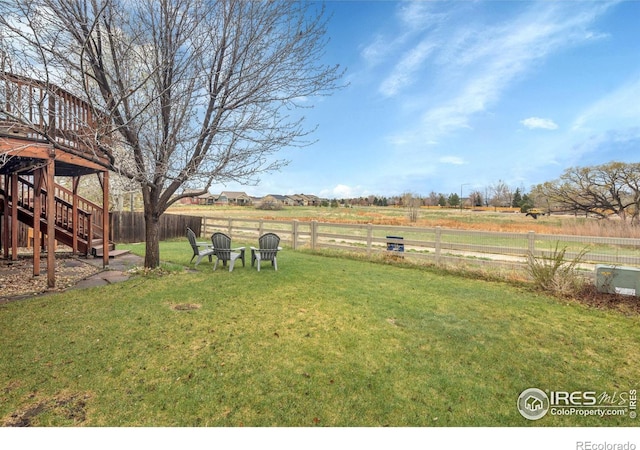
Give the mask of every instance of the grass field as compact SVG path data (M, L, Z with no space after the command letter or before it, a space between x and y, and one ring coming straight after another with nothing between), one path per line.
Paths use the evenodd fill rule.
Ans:
M203 261L196 271L184 271L191 254L184 241L161 243L162 258L170 263L162 274L137 275L129 281L100 288L56 294L0 305L0 423L7 425L64 426L594 426L638 426L630 417L547 416L536 422L522 418L515 405L519 394L530 386L553 391L594 391L611 394L637 388L640 341L636 316L598 310L548 297L508 284L462 278L425 269L322 256L285 249L280 255L277 273L268 264L259 273L238 263L232 274ZM143 252L143 245L132 245L134 252Z
M358 223L428 227L440 226L445 228L524 233L531 231L539 233L610 237L640 238L640 227L630 225L614 218L608 220L562 215L541 216L536 220L516 212L507 213L503 212L462 210L451 208L420 208L416 222L410 222L408 209L399 207L353 207L349 208L313 207L289 207L274 211L265 211L250 207L181 205L175 205L167 212L172 213L223 218L275 219L280 220L296 219L301 220L315 220L327 222Z

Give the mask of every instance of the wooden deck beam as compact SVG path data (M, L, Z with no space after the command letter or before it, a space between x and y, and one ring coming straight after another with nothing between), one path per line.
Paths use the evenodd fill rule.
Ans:
M49 158L46 168L47 188L48 192L47 198L47 281L48 288L55 288L55 204L54 187L55 181L54 177L55 171L55 159Z
M18 207L17 203L18 193L18 176L16 173L12 173L10 179L11 177L10 195L12 200L11 207L11 245L12 249L11 256L12 261L17 261L18 237Z
M40 168L35 171L34 176L34 211L33 234L33 273L34 277L40 275L41 242L40 238L41 232L40 212L42 209L42 202L40 192L42 182L43 170Z
M103 230L103 267L108 269L109 263L109 217L109 172L104 170L103 175L103 211L102 218L103 222L102 226Z

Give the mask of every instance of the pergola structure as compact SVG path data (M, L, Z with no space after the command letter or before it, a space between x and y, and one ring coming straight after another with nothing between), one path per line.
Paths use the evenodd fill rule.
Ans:
M33 228L33 276L40 276L41 245L38 240L42 232L46 249L48 286L55 287L55 241L71 246L74 253L102 255L104 267L109 265L109 214L109 159L99 148L96 137L108 130L109 124L95 113L88 103L57 86L25 77L4 73L0 82L0 223L2 247L5 258L18 259L18 223L21 222ZM97 174L101 182L102 192L102 205L95 204L79 196L77 192L81 176ZM55 183L55 177L70 177L72 189L68 189Z

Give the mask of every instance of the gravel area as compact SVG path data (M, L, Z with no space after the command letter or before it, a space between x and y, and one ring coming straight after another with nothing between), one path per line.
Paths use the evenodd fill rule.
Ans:
M33 277L33 255L20 255L16 261L0 259L0 303L24 297L47 292L63 291L75 285L80 281L102 270L76 256L69 254L56 254L56 267L55 271L56 285L52 290L47 288L47 263L46 256L41 259L39 276Z

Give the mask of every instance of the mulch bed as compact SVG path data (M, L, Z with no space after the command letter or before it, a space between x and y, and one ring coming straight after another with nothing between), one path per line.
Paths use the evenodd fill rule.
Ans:
M73 286L82 280L100 271L101 269L86 262L80 258L71 254L61 253L56 253L55 288L49 289L47 285L47 261L46 256L40 261L40 276L33 276L33 256L28 254L19 255L16 261L0 259L0 303L5 303L14 300L47 292L56 292L63 291Z
M575 296L574 300L581 303L597 309L608 310L616 310L628 315L640 315L640 298L635 296L616 294L599 293L594 285L590 284L583 288L579 294Z

